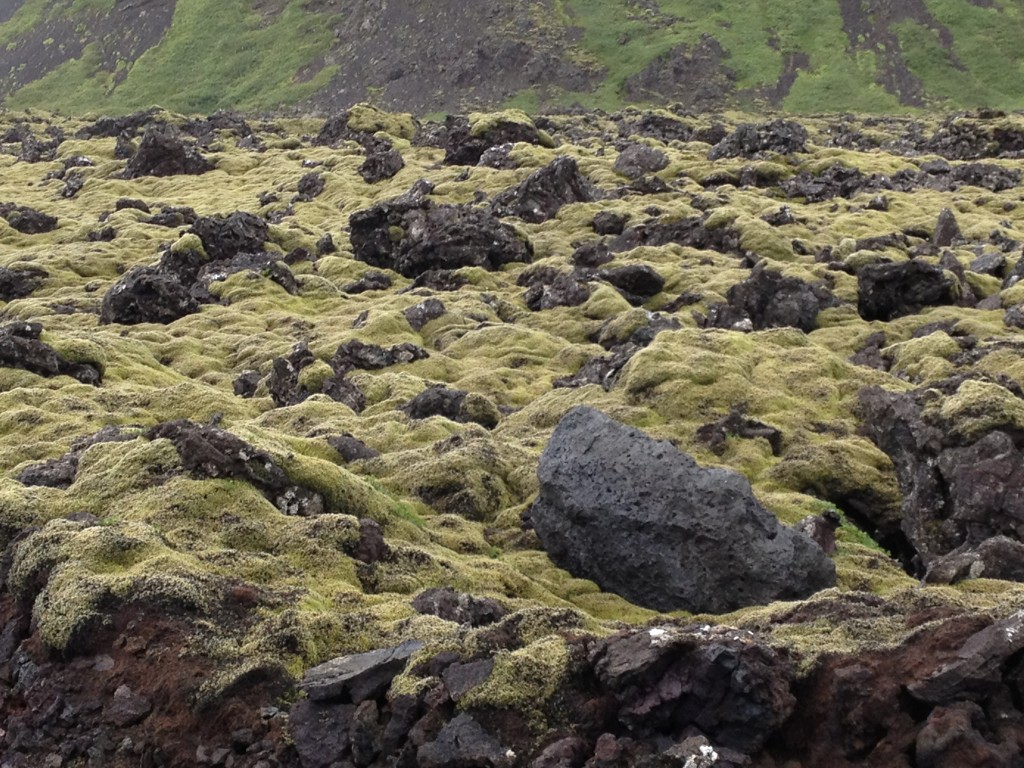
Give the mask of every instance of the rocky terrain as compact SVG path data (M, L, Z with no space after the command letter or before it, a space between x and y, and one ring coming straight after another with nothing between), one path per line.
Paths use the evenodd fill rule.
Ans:
M891 114L921 107L1024 109L1024 81L1016 75L1024 64L1019 32L1024 11L1015 0L826 0L814 3L786 0L751 5L749 0L496 0L467 3L448 0L7 0L0 6L0 100L11 109L31 107L80 114L88 112L127 113L156 103L180 112L209 112L219 109L276 110L289 106L328 114L360 101L419 114L512 106L533 111L575 107L617 109L626 104L679 102L692 109L782 109L799 114L848 111Z
M0 127L0 766L110 766L570 768L741 766L1016 766L1024 759L1024 204L1024 117L985 110L939 118L748 118L667 110L528 115L514 110L425 121L359 104L327 119L181 115L155 109L115 118L3 113Z

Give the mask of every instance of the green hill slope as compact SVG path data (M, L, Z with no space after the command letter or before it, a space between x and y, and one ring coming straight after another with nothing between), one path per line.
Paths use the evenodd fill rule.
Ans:
M9 0L0 11L0 96L8 107L127 112L155 103L187 113L227 108L254 110L293 106L333 109L364 99L420 113L508 103L534 108L574 105L613 108L625 103L677 101L695 109L737 106L795 111L892 111L910 108L1024 107L1024 52L1018 42L1024 8L1017 0L828 0L817 2L729 0L520 0L466 4L445 0L410 0L400 3L341 0Z

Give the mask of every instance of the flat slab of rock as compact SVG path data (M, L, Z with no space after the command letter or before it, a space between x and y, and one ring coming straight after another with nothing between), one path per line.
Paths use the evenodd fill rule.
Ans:
M404 668L409 658L424 645L418 641L408 641L396 647L380 649L364 653L340 657L312 668L306 672L301 685L311 701L322 701L347 699L356 704L368 699L377 697L385 691L392 681Z
M808 536L784 526L756 500L746 479L731 469L704 468L666 441L657 441L585 405L570 410L559 424L541 458L539 467L540 493L528 516L551 559L577 577L587 578L637 604L663 611L683 609L695 612L723 612L780 599L799 599L835 584L835 566Z

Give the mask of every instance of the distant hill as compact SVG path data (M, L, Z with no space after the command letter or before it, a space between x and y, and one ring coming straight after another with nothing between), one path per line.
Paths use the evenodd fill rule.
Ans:
M129 112L155 103L182 112L207 112L222 108L258 110L292 107L329 111L361 100L421 114L507 104L533 109L573 106L615 108L627 103L679 102L693 109L768 108L803 113L822 111L894 112L914 108L1024 108L1024 4L1018 0L526 0L459 2L452 0L5 0L0 6L0 95L8 108L41 107L66 111Z

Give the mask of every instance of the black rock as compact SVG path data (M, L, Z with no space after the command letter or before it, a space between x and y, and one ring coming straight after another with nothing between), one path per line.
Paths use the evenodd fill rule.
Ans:
M258 371L252 370L242 371L233 383L233 390L235 395L245 398L249 398L254 397L260 381L262 377Z
M717 421L703 425L697 431L698 438L707 445L717 455L723 455L730 437L745 439L761 438L766 440L771 447L772 455L777 456L781 454L783 437L780 430L746 416L743 407L734 407L726 416Z
M4 218L11 227L24 234L40 234L52 231L57 228L58 222L57 218L28 207L11 203L0 203L0 217Z
M49 275L45 270L36 267L20 268L14 268L0 267L0 300L5 301L26 297L35 291Z
M403 314L412 329L418 332L430 322L444 315L447 311L445 304L438 299L430 298L404 310Z
M176 275L163 273L152 267L138 267L129 271L104 294L100 315L100 323L135 324L149 322L166 324L198 311L200 304Z
M374 139L366 144L366 157L358 172L365 182L371 184L394 177L405 165L403 157L390 141Z
M494 198L491 208L498 217L514 216L531 223L539 223L554 217L563 205L580 202L592 202L598 199L600 192L579 170L576 160L572 157L562 156L532 174L518 186L504 191Z
M743 124L713 147L708 156L712 160L735 156L751 157L764 153L788 154L805 151L808 136L805 128L798 123L779 119L769 123L759 124Z
M128 209L138 210L148 214L152 212L148 204L144 201L140 199L124 198L119 198L115 203L115 210L118 211Z
M375 370L401 363L409 363L429 357L429 353L424 349L413 344L406 342L386 349L377 345L366 344L357 340L351 340L340 345L330 361L331 367L338 373L343 373L356 369Z
M423 419L438 415L454 421L464 423L473 422L492 430L500 419L500 414L494 404L485 398L462 390L451 389L442 385L434 385L429 387L402 406L401 410L414 419Z
M323 497L310 489L292 484L284 471L269 454L256 448L235 435L213 426L201 425L185 419L158 424L145 434L151 440L164 438L171 441L178 453L183 467L199 478L233 478L245 481L257 488L283 513L293 515L314 515L322 513L325 508Z
M597 275L608 282L621 292L626 299L635 306L639 306L660 292L664 288L665 280L658 272L648 265L644 264L632 264L600 271Z
M618 235L622 233L629 218L629 214L606 211L602 211L594 215L592 222L592 227L596 234L601 235Z
M489 212L468 206L438 206L420 196L405 196L355 213L350 218L350 239L355 257L372 266L394 270L406 277L414 278L429 270L448 270L468 266L478 266L495 271L510 262L529 262L532 257L532 248L529 242L520 238L514 229Z
M446 165L477 165L486 150L495 146L520 142L540 144L540 134L535 125L505 120L498 120L483 129L474 130L467 117L450 115L446 118L444 143L445 155L443 162Z
M70 451L58 458L25 467L18 475L16 479L23 484L29 486L40 486L65 489L72 484L76 476L80 457L87 448L98 443L127 441L134 439L136 435L122 432L118 427L108 426L91 435L78 438L72 443Z
M169 125L155 125L147 128L137 150L128 162L125 171L125 177L130 179L146 176L198 175L214 169L196 148L185 143L175 128Z
M955 216L951 210L947 208L943 208L938 217L932 241L935 246L940 248L949 247L957 239L961 236L960 229Z
M653 609L722 612L779 599L798 599L835 584L835 568L818 546L805 536L781 525L753 496L748 482L734 471L718 468L704 469L668 443L656 441L586 406L575 407L561 420L541 458L539 469L540 493L528 516L551 559L577 577L587 578L633 602Z
M599 684L619 703L618 716L637 740L657 740L659 734L679 734L695 728L717 746L752 754L760 750L791 713L797 701L791 690L796 675L790 662L749 633L726 628L681 628L668 626L637 630L628 630L597 642L589 657ZM681 762L651 762L655 765L683 766ZM719 765L718 761L689 763L689 765Z
M957 298L957 280L946 275L941 267L911 260L898 263L868 265L858 270L858 311L863 319L887 321L919 311L922 307L955 303Z
M817 317L820 310L827 307L836 306L839 302L825 287L812 286L795 277L784 277L781 272L768 269L763 261L757 264L748 279L731 287L727 293L727 300L734 313L722 313L708 324L718 327L732 327L735 323L735 316L749 319L754 330L778 327L794 327L809 333L817 327Z
M44 377L51 377L59 375L68 375L86 384L97 385L101 383L101 373L94 365L71 362L56 352L51 346L40 340L43 327L38 323L26 323L16 322L0 327L0 366L23 369Z
M476 627L492 624L504 618L508 612L501 604L491 598L478 598L468 594L460 593L449 587L439 587L425 590L417 595L412 602L412 606L418 613L433 615L445 620Z
M443 726L435 740L418 748L416 755L416 765L420 768L507 768L513 764L508 754L508 750L482 728L469 714L461 713Z
M662 151L643 144L631 144L620 152L613 166L615 172L630 179L637 179L647 174L662 170L668 166L669 161L667 155Z
M314 171L303 175L299 180L297 184L297 194L292 202L309 202L322 193L325 187L325 180L322 174Z
M425 646L420 641L408 641L396 647L380 649L353 655L339 657L307 670L300 685L311 701L320 702L329 701L358 704L366 700L378 698L386 692L392 681L405 667L410 657Z
M525 304L532 311L548 310L558 306L579 306L589 299L591 291L586 281L579 279L577 274L560 272L549 268L545 268L533 274L527 273L520 277L519 284L528 284L529 288L524 295Z
M227 216L202 217L196 220L189 231L199 237L206 252L212 260L223 260L230 259L240 253L252 253L261 252L269 236L266 221L248 212L237 211Z
M356 707L350 704L325 703L304 699L294 703L289 713L290 733L303 768L331 768L338 765L349 750Z
M383 272L372 270L364 274L360 279L345 285L342 289L345 292L351 294L358 294L368 291L385 290L391 287L393 283L392 277Z
M328 444L337 451L344 461L349 462L370 459L380 456L380 452L368 446L362 441L348 433L342 435L329 437L327 440Z

